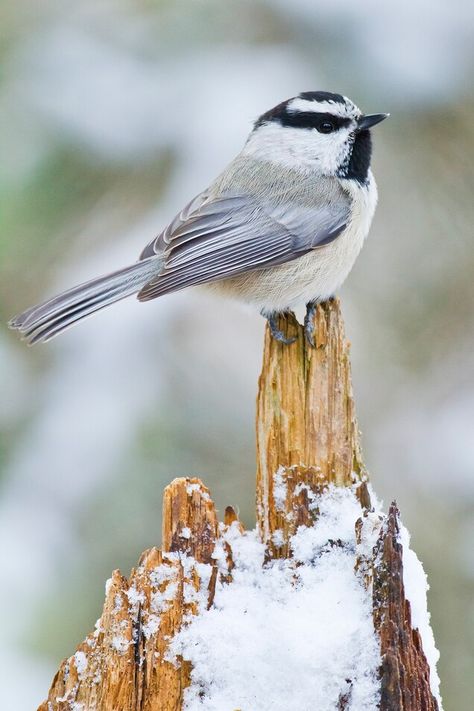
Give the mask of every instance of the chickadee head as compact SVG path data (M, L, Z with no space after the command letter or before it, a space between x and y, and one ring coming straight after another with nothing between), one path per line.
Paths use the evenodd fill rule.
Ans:
M366 181L370 165L371 147L370 128L386 118L390 114L363 115L359 108L349 99L339 94L320 92L304 92L295 97L283 102L260 116L256 122L244 149L246 154L281 164L288 168L307 168L326 176L354 179L362 183Z

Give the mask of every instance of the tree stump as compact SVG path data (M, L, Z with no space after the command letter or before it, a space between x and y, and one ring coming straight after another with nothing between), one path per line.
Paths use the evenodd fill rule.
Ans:
M345 339L339 301L333 300L318 306L315 316L316 348L306 345L302 328L291 315L280 319L280 327L287 336L297 336L294 344L287 346L272 340L267 328L257 402L257 527L254 540L263 544L262 570L284 571L290 587L302 585L305 570L317 571L322 560L343 560L349 565L356 592L367 605L378 653L373 700L366 708L387 711L434 711L439 708L436 685L424 652L421 631L412 626L410 604L405 594L399 515L394 503L387 516L376 510L362 459L352 391L348 345ZM108 582L103 613L95 629L59 669L40 711L132 711L176 711L186 708L217 708L221 711L250 711L266 707L263 699L249 700L237 690L231 706L215 706L205 685L191 694L191 686L203 682L194 679L193 652L185 643L176 648L176 640L199 619L206 630L207 618L215 625L226 594L245 576L241 544L248 537L231 506L220 524L208 489L196 478L176 478L164 491L162 548L145 551L127 580L116 570ZM328 690L327 708L350 709L360 693L357 677L335 680L335 691ZM296 694L282 700L282 708L305 711ZM346 530L347 514L335 515L338 504L353 516L352 531ZM237 648L231 664L238 665L240 652ZM305 610L309 623L314 610ZM291 660L292 648L285 652Z

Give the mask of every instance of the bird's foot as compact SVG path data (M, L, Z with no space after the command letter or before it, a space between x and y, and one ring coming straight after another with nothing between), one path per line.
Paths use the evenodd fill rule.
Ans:
M306 314L304 320L304 332L306 341L311 347L315 347L315 332L314 317L316 312L317 306L317 302L309 302L306 306Z
M264 315L267 319L272 337L276 340L286 345L290 345L296 341L296 337L287 338L284 334L278 327L277 320L279 315L278 313L274 313L270 315Z

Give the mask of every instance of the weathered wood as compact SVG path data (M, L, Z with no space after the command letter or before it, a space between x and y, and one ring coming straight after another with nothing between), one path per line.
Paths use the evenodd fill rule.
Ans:
M257 403L257 518L263 540L267 543L273 555L287 555L287 538L294 533L298 525L308 521L308 508L304 501L307 489L319 492L324 485L332 483L342 486L350 486L357 482L361 484L359 491L362 504L370 507L370 500L365 482L367 477L362 458L352 389L348 342L345 335L339 300L334 299L317 306L315 317L315 349L305 342L303 327L299 326L292 315L280 317L279 327L287 337L297 338L290 347L274 340L267 329ZM286 543L278 552L272 542L275 531L282 531ZM284 505L275 491L277 481L288 488L288 498ZM290 521L285 515L284 510L292 500L296 510L290 510Z
M410 603L405 596L403 577L403 550L399 538L399 512L395 503L391 504L387 518L383 524L379 539L374 551L373 578L373 593L374 625L380 637L382 659L381 674L381 711L438 711L438 704L430 690L430 669L423 650L421 638L418 630L412 628Z
M164 551L153 548L145 552L127 580L116 570L107 586L104 610L95 630L77 649L76 654L64 661L54 679L47 700L40 706L39 711L69 711L73 708L83 711L124 711L139 709L146 711L174 711L181 708L183 690L189 682L190 665L186 662L176 665L166 658L169 642L187 616L198 613L195 593L205 586L210 601L213 597L217 571L211 557L218 533L216 512L208 491L198 479L176 479L165 490L163 515ZM198 562L206 563L207 577L202 579L203 566L197 567ZM190 551L194 557L180 556Z
M306 345L302 327L290 316L281 317L279 326L287 336L296 336L295 344L286 346L273 340L267 328L257 404L257 527L267 551L267 558L292 558L291 539L300 526L316 526L319 514L318 503L332 485L351 488L360 503L360 520L355 524L359 552L354 551L354 573L373 597L374 627L380 637L381 660L381 711L438 711L429 687L429 670L418 631L412 629L410 607L404 595L402 553L398 537L398 513L393 505L386 520L372 512L366 473L362 460L351 383L349 353L338 299L318 306L315 316L316 348ZM116 570L107 586L104 610L95 630L61 666L54 679L47 700L40 707L40 711L135 711L181 711L184 693L190 682L191 667L187 659L170 659L167 655L172 638L190 618L212 605L217 581L232 585L233 557L231 546L223 536L229 529L244 532L233 507L226 507L223 524L219 524L209 492L198 479L176 479L164 490L162 549L153 548L145 552L127 580ZM339 697L335 711L350 708L352 685ZM363 543L380 530L379 540L373 551ZM217 543L220 547L219 569L215 557ZM337 538L327 545L341 545Z
M198 562L207 563L212 562L212 555L218 533L218 524L216 512L208 490L198 478L191 479L176 479L173 484L165 489L163 500L162 535L163 551L181 552L193 556Z

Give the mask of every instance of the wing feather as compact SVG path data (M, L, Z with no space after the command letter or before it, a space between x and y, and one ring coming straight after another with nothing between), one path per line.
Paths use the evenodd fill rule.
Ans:
M211 196L209 192L202 193L191 201L156 239L147 246L141 255L141 259L158 254L163 255L163 270L147 283L137 295L140 300L145 301L188 286L224 279L253 270L281 264L301 256L311 250L325 245L337 238L347 224L350 214L350 198L342 199L340 190L336 195L329 192L325 199L319 199L315 205L305 206L289 202L276 204L241 193Z

